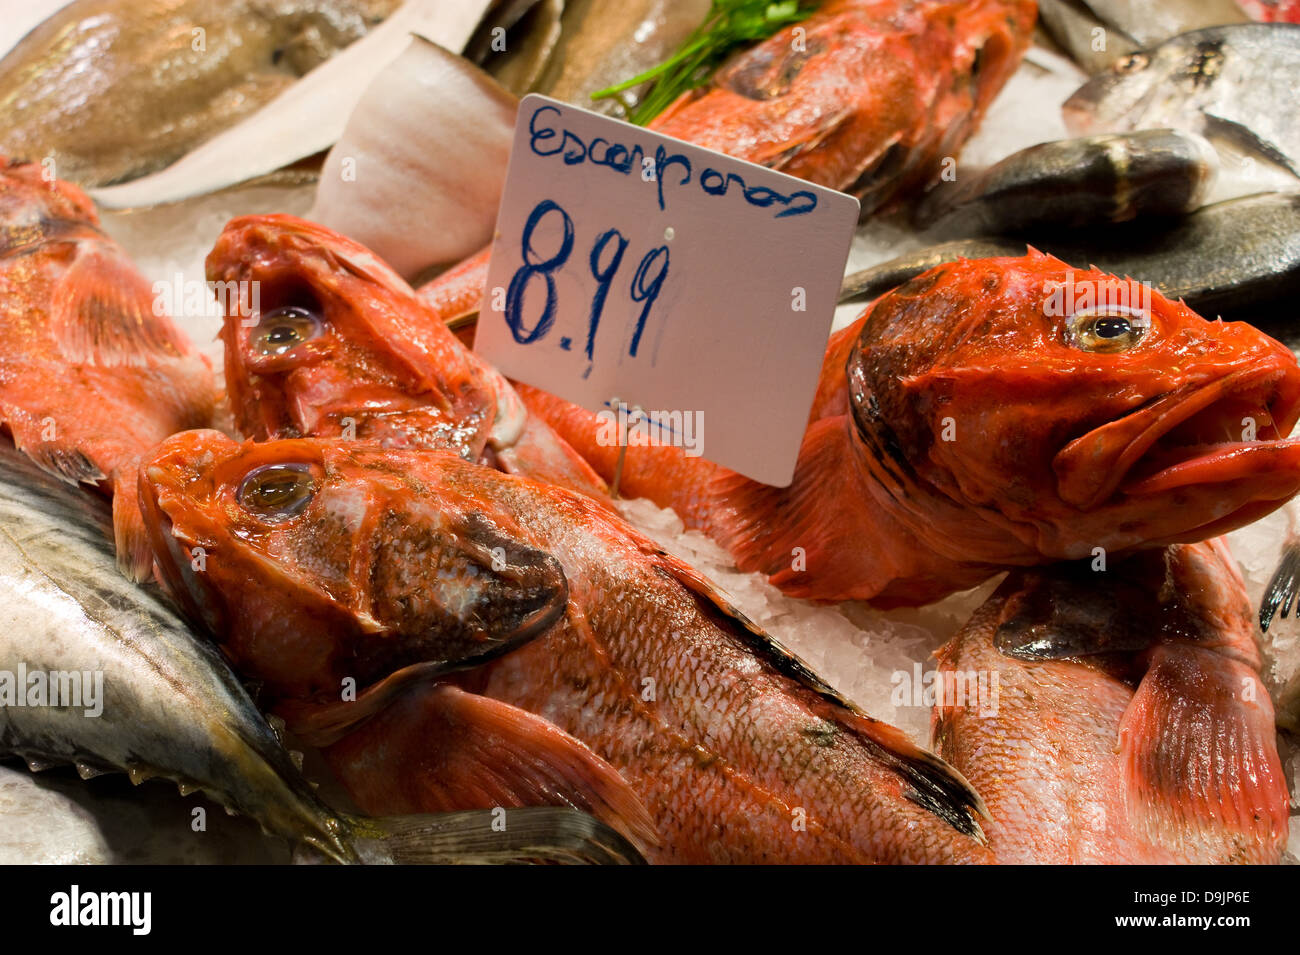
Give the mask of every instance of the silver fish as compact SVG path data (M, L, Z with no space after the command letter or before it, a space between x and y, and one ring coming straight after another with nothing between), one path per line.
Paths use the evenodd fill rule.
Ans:
M1039 21L1050 37L1090 74L1098 73L1119 58L1135 51L1138 47L1137 42L1119 30L1112 29L1080 0L1039 0Z
M1121 222L1145 216L1178 216L1200 208L1216 178L1219 161L1216 152L1202 137L1174 130L1160 129L1124 134L1110 134L1038 144L1013 154L978 174L936 184L915 214L918 224L969 234L1022 233L1046 226L1069 227Z
M590 94L635 77L667 59L707 17L711 6L708 0L621 0L616 4L605 0L567 0L559 45L538 85L538 91L581 107L622 117L629 106L635 106L645 86L626 90L620 97L593 101Z
M248 115L391 14L402 0L223 0L75 0L29 33L0 63L0 151L36 161L53 158L58 175L87 187L127 180L163 168L205 140Z
M491 812L372 820L333 813L315 794L229 667L210 644L198 640L164 600L121 577L108 541L109 514L103 502L40 471L5 441L0 444L0 705L0 755L20 755L33 770L71 762L84 777L124 770L135 783L154 776L175 780L185 791L198 789L225 806L254 818L266 831L340 862L499 861L536 858L569 861L639 861L639 855L620 835L578 812L551 808L512 810L506 833L493 831Z
M838 301L842 304L858 300L873 300L936 266L961 259L989 258L1025 255L1027 243L1010 239L982 238L954 240L915 251L845 276Z
M1107 272L1131 276L1172 299L1180 298L1199 313L1252 322L1285 341L1294 335L1284 327L1292 312L1288 306L1300 292L1300 193L1258 195L1215 203L1170 224L1138 222L1083 231L1034 235L1033 246L1083 270L1092 264ZM840 302L877 296L936 265L959 259L1025 254L1026 240L976 238L951 241L914 252L844 277Z
M483 67L507 90L520 97L534 91L556 52L562 33L561 18L565 8L565 0L503 0L490 9L464 51L464 57Z
M32 774L20 761L0 765L0 865L38 864L287 864L293 859L285 843L263 837L256 823L246 817L226 815L219 805L196 797L181 802L174 788L157 781L133 787L124 776L107 775L85 782L73 772L57 769ZM192 828L195 808L202 808L206 817L203 838L196 837Z
M1124 57L1076 91L1062 107L1067 127L1075 136L1158 127L1172 127L1200 134L1225 148L1272 163L1300 176L1300 120L1293 108L1300 83L1300 25L1252 23L1208 28L1183 34L1156 46Z

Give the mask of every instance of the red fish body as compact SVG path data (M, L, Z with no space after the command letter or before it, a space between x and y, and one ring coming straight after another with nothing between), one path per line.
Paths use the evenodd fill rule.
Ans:
M226 378L234 414L243 433L258 440L305 436L340 437L379 441L387 446L450 449L465 458L551 481L586 493L603 494L603 483L544 423L529 414L507 381L460 343L396 273L365 248L324 227L287 215L239 217L228 224L206 261L209 281L257 287L258 302L227 309L221 334L226 346Z
M1030 40L1037 9L1033 0L830 0L804 21L735 56L716 73L708 85L684 95L649 125L658 132L860 197L865 216L899 194L933 180L944 157L955 157L1019 62Z
M1205 321L1183 305L1101 272L1076 272L1052 257L1033 252L1022 258L958 261L925 273L875 302L856 323L832 336L792 484L785 489L761 485L671 447L629 447L620 488L677 510L688 525L704 529L731 551L741 569L762 572L790 595L820 600L865 599L882 606L920 604L981 582L997 570L1211 537L1251 523L1300 491L1300 442L1286 438L1300 416L1300 369L1289 349L1248 325ZM520 388L527 401L608 480L619 450L602 445L596 416L534 389ZM1118 286L1150 299L1147 311L1096 307L1101 298L1119 298Z
M939 655L940 685L951 688L934 711L934 743L974 784L990 807L989 844L1001 863L1277 863L1288 837L1288 794L1278 753L1272 704L1261 681L1251 606L1235 563L1221 540L1142 553L1098 571L1075 565L1014 572ZM956 690L971 687L973 675L995 690L977 705Z
M497 806L540 798L616 814L659 862L988 862L976 819L978 799L947 766L839 698L775 642L739 616L709 584L585 496L479 467L444 452L383 449L373 444L300 440L241 446L213 431L172 437L149 461L143 484L154 542L174 589L211 625L242 673L261 682L298 733L323 745L331 766L366 811L408 812L435 806ZM348 677L359 687L356 702L337 702ZM192 573L194 548L202 548L207 570Z
M114 524L119 561L137 580L147 576L152 562L136 500L138 457L175 431L212 425L217 395L210 366L166 316L156 311L153 289L116 244L100 230L98 217L89 198L75 185L46 178L43 166L0 160L0 422L19 448L46 469L68 481L94 483L114 496Z

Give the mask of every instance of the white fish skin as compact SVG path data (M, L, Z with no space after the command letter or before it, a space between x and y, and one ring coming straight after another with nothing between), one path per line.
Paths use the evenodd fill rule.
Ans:
M342 233L370 248L408 281L430 267L457 262L482 249L491 240L513 139L517 100L484 71L417 34L403 54L378 75L362 96L341 138L326 158L313 208L307 218Z
M492 0L408 0L384 23L311 72L254 115L207 142L164 170L120 185L91 190L91 197L104 209L138 208L177 201L232 186L270 173L329 148L341 137L348 118L372 80L405 49L411 32L433 39L451 50L462 51Z

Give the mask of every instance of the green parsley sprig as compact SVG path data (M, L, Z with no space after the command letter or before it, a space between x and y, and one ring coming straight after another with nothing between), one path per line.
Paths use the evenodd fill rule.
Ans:
M710 11L703 24L690 35L676 53L663 63L631 79L592 94L592 100L616 97L623 101L622 93L643 83L654 82L640 102L634 106L626 103L629 121L639 125L647 124L682 94L706 83L716 69L737 49L766 39L784 27L807 18L815 9L816 5L790 0L713 0Z

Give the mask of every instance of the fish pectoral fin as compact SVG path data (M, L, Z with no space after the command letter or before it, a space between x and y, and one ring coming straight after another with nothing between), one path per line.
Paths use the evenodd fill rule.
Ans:
M1120 723L1118 743L1129 815L1136 827L1160 843L1176 848L1223 844L1231 861L1250 861L1249 846L1277 847L1286 842L1288 827L1287 789L1277 750L1273 706L1255 670L1212 650L1184 645L1164 645L1153 651L1150 665Z
M112 515L115 546L119 568L134 582L143 583L151 577L154 564L154 557L149 534L140 505L138 471L135 466L123 469L114 479L114 491L112 501Z
M582 742L541 717L520 708L446 684L422 685L402 694L369 721L325 750L326 758L364 811L387 814L548 805L567 806L591 813L639 846L659 844L657 831L647 808L623 776Z
M561 487L587 496L609 507L608 489L604 481L581 456L542 419L529 412L523 431L516 442L509 447L498 451L497 457L506 472Z
M62 436L56 420L51 416L39 416L13 406L0 404L0 422L11 434L15 447L45 471L70 484L84 483L95 484L105 479L106 475L85 453Z
M53 293L50 305L50 324L64 360L71 364L90 364L105 367L149 364L151 359L159 357L176 358L186 350L169 318L155 311L155 296L149 283L118 253L98 245L92 246L82 243Z
M454 811L445 813L350 819L352 843L361 862L367 864L563 864L645 864L643 856L622 834L588 814L566 807L524 807L510 810L503 816L490 809Z
M1205 120L1205 134L1207 138L1223 140L1232 144L1249 154L1254 154L1300 177L1300 168L1295 161L1282 149L1242 123L1218 115L1208 108L1201 110Z
M741 570L764 572L772 584L791 597L825 600L827 594L868 600L879 588L879 582L899 576L896 555L878 544L879 524L869 505L861 506L851 497L861 491L854 469L846 416L836 415L812 422L804 436L793 481L786 489L763 484L728 471L719 471L708 486L708 499L728 503L710 518L712 535L732 554Z

